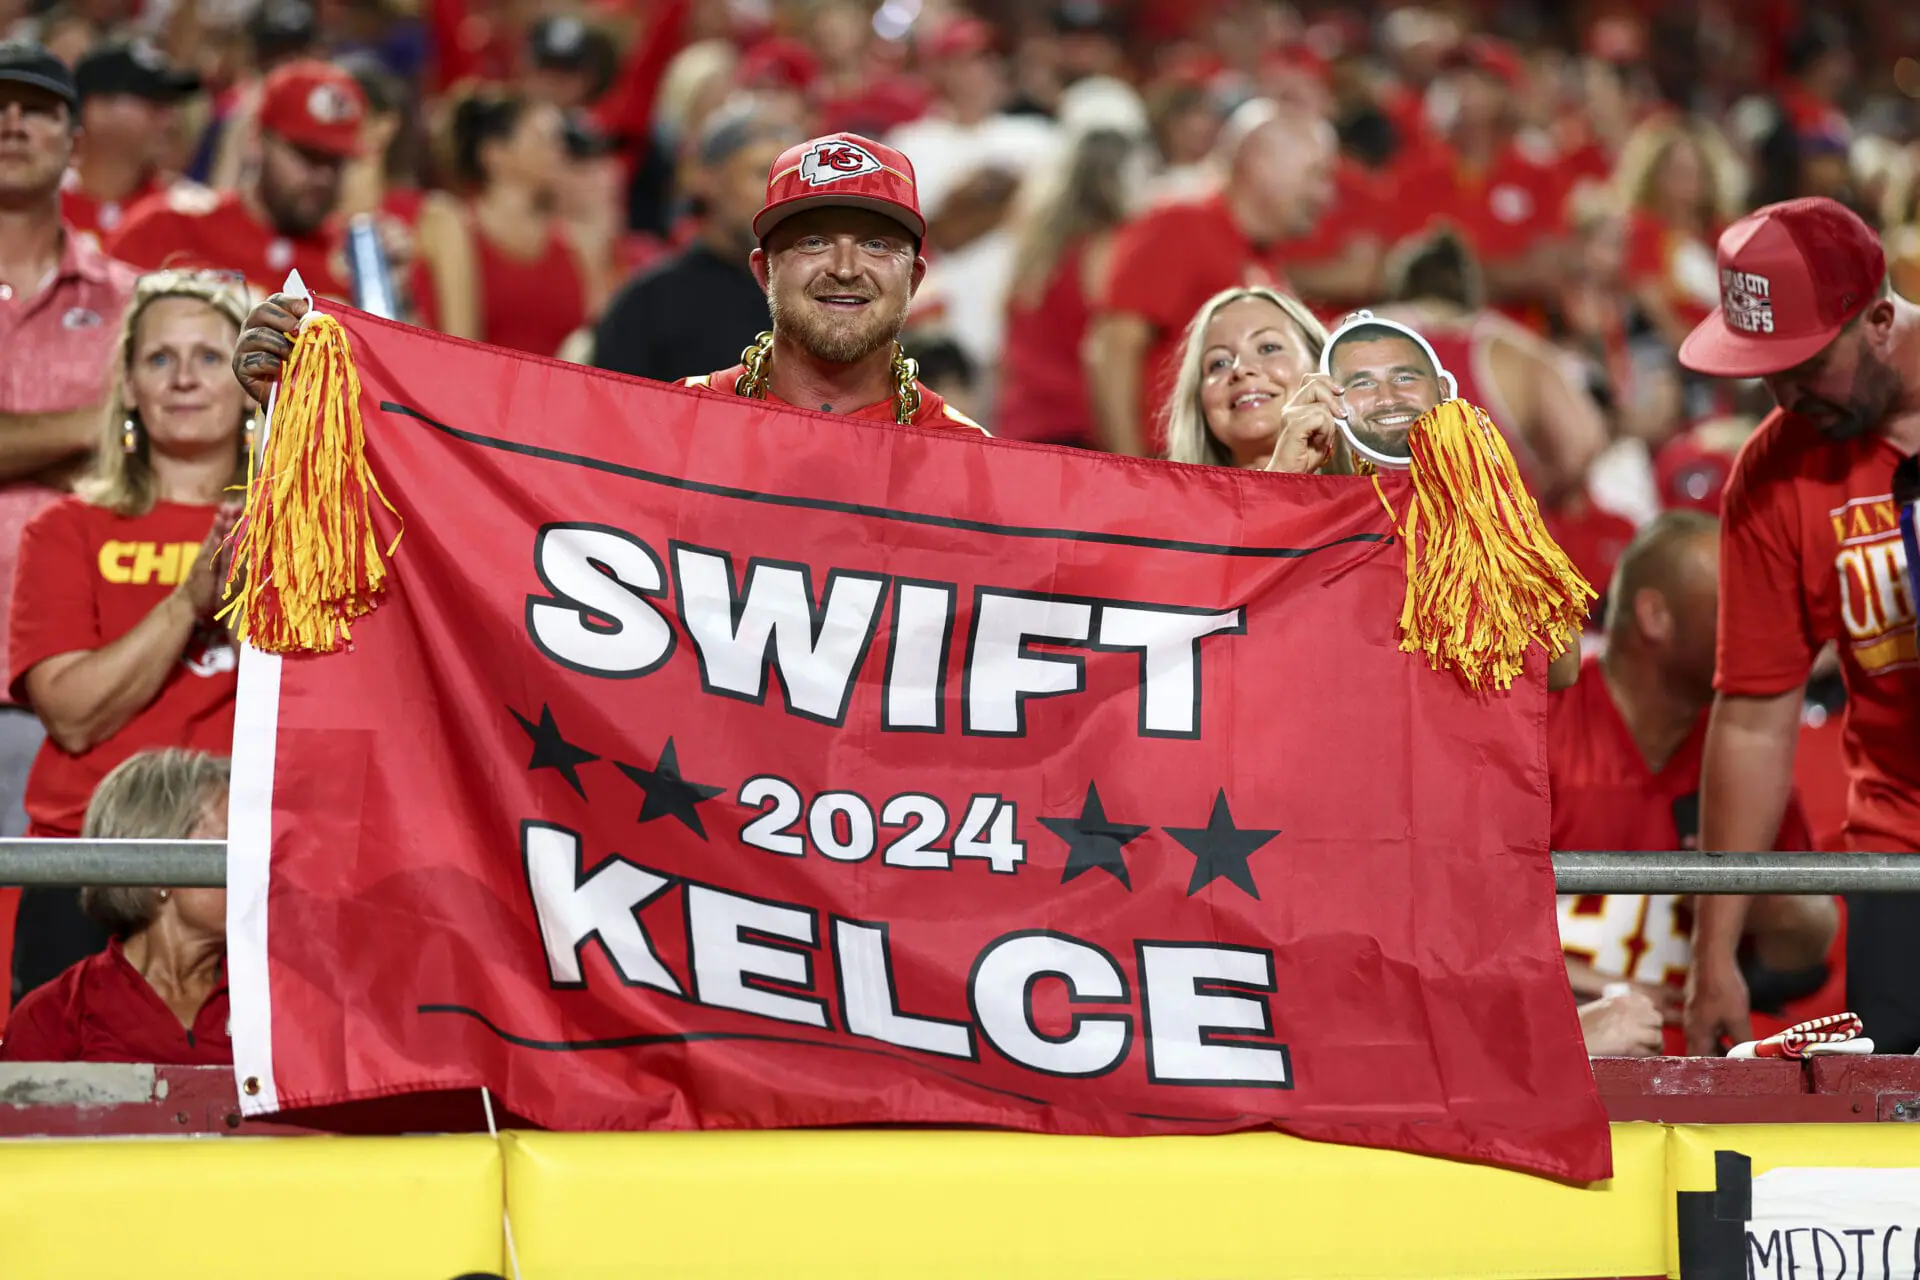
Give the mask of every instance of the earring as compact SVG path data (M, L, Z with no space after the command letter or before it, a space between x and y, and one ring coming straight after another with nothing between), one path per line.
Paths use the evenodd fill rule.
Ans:
M170 893L168 889L163 888L158 890L158 899L163 902L169 899Z
M130 415L124 420L121 444L124 453L130 455L135 454L138 449L138 438L139 424L134 416Z
M243 429L245 452L249 457L253 456L257 434L258 420L257 416L250 415L245 421Z

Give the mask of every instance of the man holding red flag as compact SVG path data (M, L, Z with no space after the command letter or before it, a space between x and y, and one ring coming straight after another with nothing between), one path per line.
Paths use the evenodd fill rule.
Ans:
M927 266L919 251L926 226L919 209L912 163L898 151L854 134L836 134L807 141L783 152L770 169L766 200L752 227L761 244L750 255L751 270L768 295L773 327L744 352L742 364L683 382L699 389L902 425L984 430L918 381L897 340ZM262 403L291 348L290 340L306 302L277 294L254 309L234 355L234 367L244 386Z
M1678 353L1683 366L1713 377L1763 379L1779 406L1744 445L1724 491L1716 703L1703 751L1701 846L1711 851L1772 849L1791 787L1806 679L1820 646L1837 640L1847 694L1845 748L1850 776L1846 847L1860 851L1920 851L1920 647L1916 646L1913 586L1893 492L1895 467L1920 449L1920 308L1889 292L1882 244L1864 221L1834 201L1814 197L1767 206L1730 226L1717 245L1722 304L1692 332ZM1910 896L1868 894L1848 897L1848 1003L1883 1052L1910 1054L1920 1047L1920 993L1911 980L1920 958L1920 918ZM1751 899L1721 896L1698 900L1686 1011L1689 1050L1705 1054L1749 1038L1749 994L1735 957Z

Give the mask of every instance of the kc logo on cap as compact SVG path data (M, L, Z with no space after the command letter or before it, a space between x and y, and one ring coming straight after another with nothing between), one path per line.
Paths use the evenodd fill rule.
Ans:
M307 112L315 121L330 125L346 123L356 119L358 112L357 104L335 84L322 83L314 86L308 96L306 103Z
M843 133L810 139L785 150L769 170L766 202L752 224L755 235L763 240L771 229L786 218L809 209L824 207L860 208L878 212L900 223L917 239L925 235L925 221L919 211L913 166L906 155L878 141L855 134Z
M1748 333L1769 334L1774 331L1771 282L1766 276L1724 268L1721 272L1722 301L1726 322L1729 327Z
M801 159L800 176L812 187L880 171L884 167L871 153L855 143L836 139L823 139L813 144Z

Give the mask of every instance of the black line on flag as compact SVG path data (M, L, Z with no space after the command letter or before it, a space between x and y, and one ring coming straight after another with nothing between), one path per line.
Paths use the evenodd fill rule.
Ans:
M688 492L777 506L803 508L928 526L1022 538L1033 538L1124 546L1238 558L1295 559L1348 545L1393 542L1391 534L1357 533L1314 546L1301 548L1240 546L1082 530L1011 525L794 495L773 494L677 477L606 460L471 432L442 423L411 407L390 401L381 401L380 410L410 417L458 440L519 455L563 463Z
M863 1046L843 1045L798 1037L734 1032L694 1032L628 1036L578 1040L540 1040L507 1032L475 1008L454 1004L421 1004L415 1008L419 1014L458 1014L473 1019L502 1040L519 1047L548 1052L574 1052L651 1047L661 1045L724 1041L745 1041L794 1045L901 1061L978 1089L1039 1106L1052 1105L1048 1100L999 1088L942 1068L922 1058Z

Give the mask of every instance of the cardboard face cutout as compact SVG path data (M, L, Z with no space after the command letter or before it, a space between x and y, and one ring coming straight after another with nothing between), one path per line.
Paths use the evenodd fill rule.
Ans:
M1353 313L1331 334L1322 355L1320 371L1345 390L1346 415L1339 423L1352 450L1381 467L1404 470L1410 466L1409 430L1420 417L1458 394L1456 379L1442 367L1430 344L1412 328L1364 310Z

